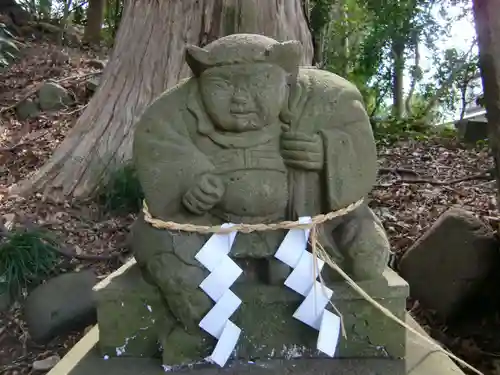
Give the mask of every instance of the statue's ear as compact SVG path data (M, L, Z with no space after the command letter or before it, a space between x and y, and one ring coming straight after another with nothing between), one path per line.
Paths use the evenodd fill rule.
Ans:
M297 75L300 62L302 55L302 44L298 41L285 41L287 42L278 43L270 46L266 52L266 60L280 66L294 77Z
M194 45L188 45L186 48L186 61L195 76L198 76L211 65L210 60L209 52L205 49Z

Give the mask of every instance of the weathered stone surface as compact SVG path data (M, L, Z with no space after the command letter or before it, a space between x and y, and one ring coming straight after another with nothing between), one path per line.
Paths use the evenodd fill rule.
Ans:
M16 106L16 112L18 119L22 121L27 119L30 118L36 117L40 111L40 109L38 105L33 101L29 99L27 99Z
M78 329L82 329L96 321L96 313L92 290L97 281L95 274L91 270L65 274L56 277L41 285L33 290L28 297L25 304L25 316L29 332L31 336L36 342L43 343L48 341L56 335L66 333Z
M39 107L44 111L57 110L69 105L72 104L73 100L67 90L61 86L55 83L51 82L45 82L42 86L38 92Z
M101 341L102 352L109 355L128 356L153 356L159 353L158 332L163 321L169 318L170 314L159 296L159 292L157 288L145 282L142 277L138 267L130 267L132 263L128 263L94 287L97 306L97 313L99 324L102 328ZM167 331L170 331L169 327L165 327ZM174 325L174 319L172 318L172 325Z
M187 61L195 75L160 97L148 108L137 126L134 142L134 158L140 181L153 216L161 219L207 225L217 225L225 222L268 223L323 213L342 208L364 197L372 187L376 173L376 150L370 123L359 92L352 84L336 75L325 71L297 67L301 57L300 45L296 42L281 43L260 35L237 34L222 38L202 48L191 46L187 48ZM199 332L198 323L212 306L212 301L198 287L208 272L193 258L209 237L192 233L175 233L154 229L140 217L133 228L132 247L136 258L147 278L159 287L174 317L186 327L190 338ZM379 278L387 265L389 245L381 223L364 204L353 212L324 226L319 239L331 256L357 280L367 280ZM287 276L287 270L258 263L263 259L271 261L285 234L285 230L238 235L231 251L231 256L248 261L248 268L244 268L247 277L252 274L256 283L281 284Z
M204 47L187 46L186 59L194 75L162 95L147 109L137 125L134 140L135 167L152 216L164 220L205 225L219 225L227 222L248 223L271 223L335 211L363 199L371 189L376 177L376 150L371 126L359 92L354 85L332 73L312 68L299 68L301 50L299 42L280 42L261 35L235 34L217 40ZM132 228L131 246L143 276L152 286L138 280L136 275L125 283L118 278L98 289L101 344L107 354L154 355L161 343L164 364L189 362L210 354L214 341L200 329L199 322L213 306L212 300L198 287L209 273L194 257L210 235L154 229L141 215ZM285 356L290 352L316 356L316 333L292 317L303 298L282 285L291 270L276 262L274 255L285 235L285 230L238 234L229 254L243 268L244 274L233 287L243 303L234 316L235 323L244 330L236 352L242 357ZM382 224L365 203L347 214L323 225L317 236L326 252L350 275L373 293L376 298L400 315L404 312L406 284L388 285L387 267L389 244ZM392 326L383 334L383 316L355 294L346 292L344 297L336 297L336 303L346 311L349 339L341 344L339 351L344 356L401 355L405 333ZM337 273L324 274L328 286L335 290L346 287Z
M400 274L409 282L411 295L418 299L426 306L434 310L444 318L455 312L485 279L493 265L497 263L498 245L492 230L469 212L456 207L445 212L427 232L405 253L400 263Z
M407 335L405 360L394 360L382 358L330 359L317 359L261 360L232 362L222 369L215 365L200 364L179 370L170 368L170 372L191 375L238 375L242 374L255 375L398 375L463 375L462 371L447 356L420 342L412 335ZM99 332L96 326L81 340L71 350L48 375L82 375L95 374L118 375L158 375L165 374L165 369L161 367L159 359L141 358L104 358L97 348ZM428 338L425 333L410 316L406 313L406 323Z
M158 332L171 332L163 338L163 361L169 365L194 362L209 355L215 342L211 337L199 330L200 341L179 328L171 314L167 311L157 288L144 282L136 264L130 262L107 280L95 286L100 330L100 347L103 355L131 357L151 357L159 354ZM293 314L304 298L282 286L267 285L238 282L232 289L244 302L232 319L243 331L237 347L237 356L241 358L287 358L295 356L314 357L322 356L315 350L317 332L293 318ZM386 317L344 283L336 283L332 285L335 292L332 302L342 314L348 338L341 341L337 354L340 357L403 357L405 350L405 330ZM359 283L370 295L400 318L404 318L408 285L392 270L387 268L382 279ZM205 344L197 346L201 342Z
M460 137L463 141L467 143L474 144L479 141L488 139L488 124L485 116L484 115L479 119L475 120L471 119L462 120L456 123L455 125L458 131Z

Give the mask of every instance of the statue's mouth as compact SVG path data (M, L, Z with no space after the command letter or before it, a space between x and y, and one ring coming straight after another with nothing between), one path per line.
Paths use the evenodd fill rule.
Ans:
M233 107L233 109L230 109L230 114L233 115L238 116L242 116L251 115L256 113L256 111L248 109L239 108L237 107Z
M233 118L241 120L250 120L252 118L252 114L250 113L247 113L243 114L232 114Z

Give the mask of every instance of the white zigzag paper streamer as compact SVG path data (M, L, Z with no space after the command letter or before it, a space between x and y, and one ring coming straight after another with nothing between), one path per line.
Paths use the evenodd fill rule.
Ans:
M242 273L242 269L228 256L236 235L236 231L226 234L213 234L201 249L194 257L211 272L200 284L200 288L215 302L214 306L200 322L199 326L208 333L218 340L213 352L209 358L220 366L223 367L234 350L242 330L229 320L232 315L238 308L241 304L241 300L230 290L231 286ZM221 227L229 227L234 224L225 224Z
M319 331L317 343L317 349L333 358L340 336L340 317L325 309L334 292L316 280L324 265L324 261L320 260L307 250L307 244L310 232L310 229L290 229L277 251L275 257L292 268L293 270L285 281L285 285L296 292L306 297L294 314L293 317ZM307 224L311 223L311 217L301 217L298 222L302 224Z

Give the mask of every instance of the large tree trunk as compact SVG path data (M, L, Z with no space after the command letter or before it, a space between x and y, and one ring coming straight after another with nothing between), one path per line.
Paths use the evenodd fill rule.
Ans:
M98 44L101 40L101 30L104 17L104 10L105 0L89 0L88 5L87 13L86 22L84 33L84 42L91 44Z
M134 124L147 105L164 90L174 85L190 73L184 61L184 49L186 44L204 45L218 37L236 32L246 32L261 33L280 40L296 39L303 43L305 54L303 64L311 65L313 53L311 37L303 12L300 0L129 0L126 4L113 53L103 75L100 87L73 128L48 162L39 171L13 189L13 193L26 194L37 190L56 199L71 196L75 198L86 197L94 191L110 172L130 159Z
M489 130L489 142L495 162L495 167L497 179L497 206L500 212L500 8L497 1L473 0L473 8L478 39L480 68L484 93L484 98L487 115Z

